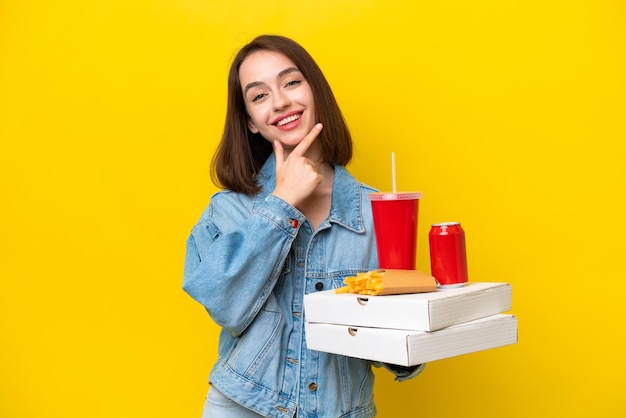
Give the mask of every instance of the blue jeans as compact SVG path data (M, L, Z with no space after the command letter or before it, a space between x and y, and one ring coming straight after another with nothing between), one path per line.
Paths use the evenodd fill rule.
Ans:
M202 418L262 418L264 417L242 406L231 400L221 393L215 387L211 386L207 396L203 411Z

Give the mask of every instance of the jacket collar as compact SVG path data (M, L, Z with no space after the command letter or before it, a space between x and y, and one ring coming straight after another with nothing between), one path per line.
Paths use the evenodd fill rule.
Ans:
M365 232L362 209L362 185L342 166L334 165L334 178L332 190L332 199L329 219L331 223L335 223L360 234ZM263 197L271 193L275 186L275 161L274 154L271 154L266 161L257 175L259 185L263 188L258 197Z

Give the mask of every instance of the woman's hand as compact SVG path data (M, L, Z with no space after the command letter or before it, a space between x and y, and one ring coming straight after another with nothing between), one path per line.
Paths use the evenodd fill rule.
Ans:
M322 123L317 123L312 129L294 149L285 157L285 152L282 145L279 141L274 141L273 146L276 164L276 185L273 194L297 208L315 189L323 180L322 176L318 171L314 162L305 156L306 152L322 130Z

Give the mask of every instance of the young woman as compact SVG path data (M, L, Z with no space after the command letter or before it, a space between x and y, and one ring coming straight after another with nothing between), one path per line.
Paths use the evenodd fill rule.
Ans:
M213 320L222 327L218 349L219 355L209 377L210 387L203 417L373 417L376 413L373 398L374 377L370 361L308 350L305 343L303 301L304 294L341 287L345 277L378 268L371 210L367 196L373 189L355 180L345 168L352 156L351 136L330 87L317 64L299 44L283 36L259 36L239 51L231 66L228 81L228 104L224 133L212 163L213 180L225 189L215 194L188 239L183 289L205 307ZM401 381L417 375L424 366L409 368L387 366Z

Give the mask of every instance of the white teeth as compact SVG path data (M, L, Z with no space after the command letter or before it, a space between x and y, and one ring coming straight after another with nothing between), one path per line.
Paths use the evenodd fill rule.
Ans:
M286 124L294 121L300 118L300 116L298 113L297 115L293 115L283 119L279 121L276 125L280 127Z

